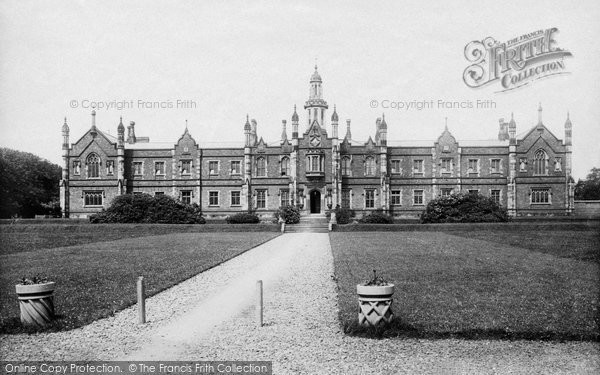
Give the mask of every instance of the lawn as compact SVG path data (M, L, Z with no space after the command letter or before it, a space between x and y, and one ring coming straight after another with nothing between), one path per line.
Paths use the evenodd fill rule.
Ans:
M124 239L108 240L119 234L108 234L103 242L86 243L77 245L17 252L15 246L3 236L2 248L13 249L0 255L0 332L6 333L23 332L19 322L19 311L14 285L22 276L44 275L56 282L55 303L58 318L49 330L65 330L81 326L103 317L109 316L135 303L137 277L143 274L146 284L147 295L155 294L277 236L276 232L229 233L208 232L204 233L175 233ZM64 231L40 233L40 237L48 238L48 247L63 243ZM123 237L127 237L128 226L113 227ZM99 242L101 236L97 233L93 237Z
M233 225L221 224L207 224L203 225L193 224L188 225L172 224L93 224L83 221L60 223L55 221L47 223L36 223L32 220L25 220L21 223L12 225L8 224L0 224L0 255L4 254L67 246L129 238L133 238L173 233L224 232L239 231L258 232L279 232L279 226L271 224Z
M517 238L502 231L489 229L482 233L464 231L452 234L432 231L390 232L331 232L330 237L334 256L335 274L339 289L340 319L347 333L362 335L373 335L356 326L357 314L356 284L368 279L373 269L397 286L394 296L394 309L397 319L386 331L377 333L387 336L434 338L456 337L473 339L482 338L575 340L599 340L598 314L600 290L599 285L599 266L594 260L600 247L596 247L592 256L581 256L590 250L566 249L559 237L582 236L581 246L596 234L597 228L575 234L547 233L553 240L541 241L542 234L523 231ZM568 243L578 245L578 240Z

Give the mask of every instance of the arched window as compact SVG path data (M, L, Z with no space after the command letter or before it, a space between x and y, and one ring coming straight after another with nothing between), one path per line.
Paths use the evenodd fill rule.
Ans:
M367 176L371 176L375 175L375 159L372 157L367 157L365 161L365 175Z
M343 176L350 176L351 174L351 159L348 157L343 157L341 161L341 165L342 173Z
M547 173L547 155L544 150L538 150L535 154L533 164L534 168L534 174L539 175L546 175Z
M266 162L265 158L261 157L259 157L256 162L256 175L260 177L262 177L266 176Z
M287 157L285 157L281 159L281 176L288 176L289 174L289 166L290 168L289 162L289 158Z
M87 177L90 178L94 178L99 177L100 163L100 159L98 155L94 153L91 153L87 158L86 162L87 170Z

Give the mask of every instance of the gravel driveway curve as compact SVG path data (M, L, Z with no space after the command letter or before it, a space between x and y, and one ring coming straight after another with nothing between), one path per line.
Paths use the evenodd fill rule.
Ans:
M373 340L345 336L340 330L337 318L337 302L328 234L310 233L293 233L278 237L219 266L205 272L147 300L148 325L136 325L136 308L131 308L82 328L67 332L33 335L0 336L0 351L2 359L11 360L40 359L49 360L135 359L190 360L273 360L275 374L299 374L494 373L596 373L600 371L599 344L583 342L487 341L395 339ZM255 323L252 299L257 278L264 280L265 296L265 326L258 328Z

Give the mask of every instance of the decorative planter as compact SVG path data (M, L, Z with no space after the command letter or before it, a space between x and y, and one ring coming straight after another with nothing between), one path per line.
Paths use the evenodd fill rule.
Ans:
M54 307L53 294L55 287L55 282L47 282L47 283L27 285L16 285L16 292L18 296L20 311L20 317L22 324L28 326L43 327L50 323L54 317Z
M376 326L388 324L392 321L393 317L392 307L394 288L393 284L382 286L373 286L357 285L357 289L359 305L359 313L358 317L359 325L364 326Z

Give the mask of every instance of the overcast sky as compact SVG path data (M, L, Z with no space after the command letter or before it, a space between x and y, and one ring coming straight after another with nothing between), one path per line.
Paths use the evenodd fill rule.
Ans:
M560 139L564 138L564 124L568 110L573 124L574 178L583 178L593 166L600 167L600 21L600 2L596 1L519 1L385 2L331 1L259 2L225 1L1 1L0 7L0 146L31 152L61 164L61 126L66 115L74 143L90 126L91 102L128 103L128 108L98 108L97 127L114 135L121 115L125 124L135 120L137 136L149 136L152 141L176 141L188 123L189 131L197 141L243 141L243 127L247 113L258 122L258 132L267 142L279 140L282 118L289 121L296 103L303 125L307 119L302 106L308 97L309 81L316 61L323 80L324 99L329 103L328 119L335 103L342 123L351 118L353 139L364 140L374 135L375 120L385 111L389 140L436 139L443 130L446 116L450 131L459 139L488 139L497 137L499 118L509 119L513 111L519 134L536 124L538 103L542 103L544 124ZM519 89L499 93L499 83L473 90L463 82L463 72L469 64L464 55L465 46L472 41L492 37L501 42L538 30L554 27L560 31L555 35L556 44L574 55L564 60L566 74L538 80ZM381 108L384 101L434 101L434 107L420 110ZM492 108L438 108L438 102L494 102ZM174 108L158 108L146 102L160 102ZM178 108L178 101L187 102L191 108Z

